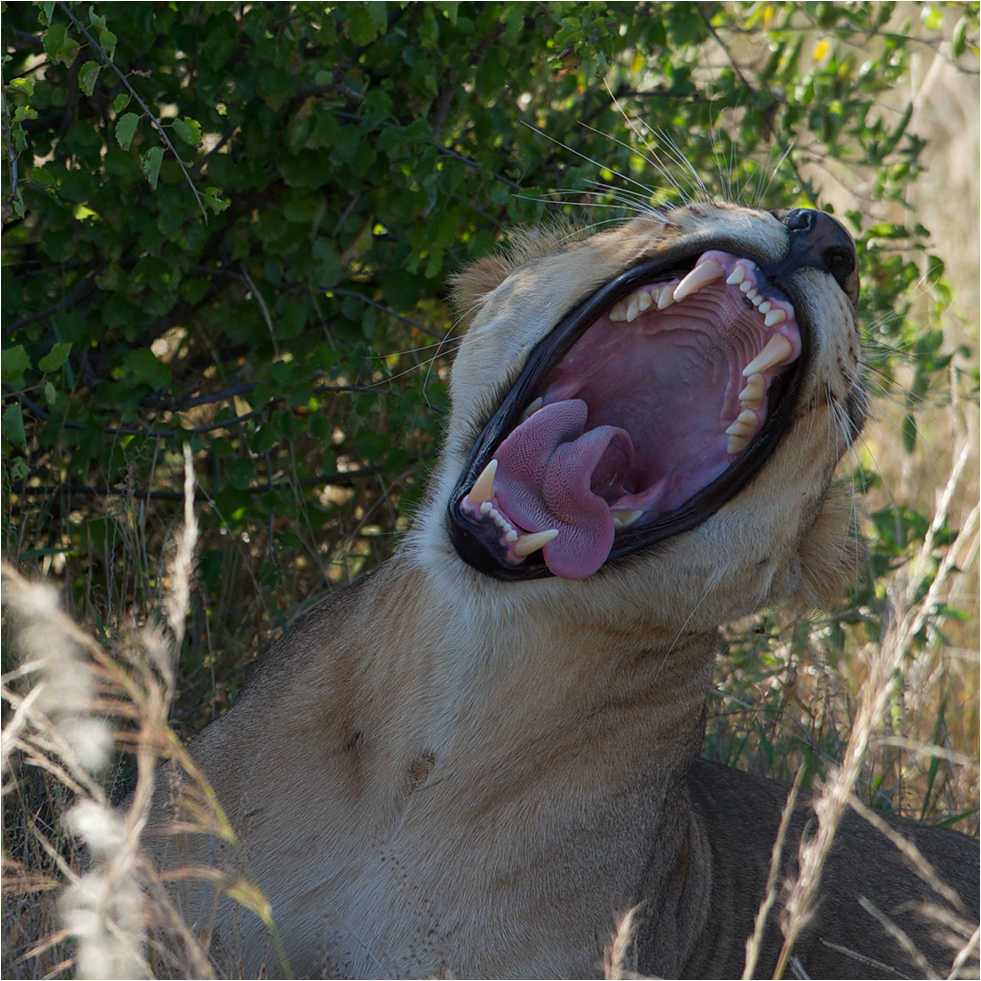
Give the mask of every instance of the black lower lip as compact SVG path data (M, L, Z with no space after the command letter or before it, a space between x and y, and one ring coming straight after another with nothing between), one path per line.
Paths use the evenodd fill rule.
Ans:
M508 582L551 577L541 552L534 553L518 566L508 562L504 551L479 533L476 524L457 507L492 457L497 447L518 423L538 381L562 359L583 333L620 299L630 294L637 286L661 279L668 282L680 269L677 263L647 262L630 269L603 286L569 314L534 348L515 385L504 395L495 414L484 425L455 486L447 510L447 531L460 557L479 572ZM768 417L746 451L723 473L678 508L659 517L654 522L620 532L600 573L612 562L661 543L702 523L747 486L776 448L790 426L800 380L804 375L809 352L808 331L798 318L803 346L793 370L781 380L779 391L772 393ZM687 269L704 250L691 257ZM763 264L736 248L736 252Z

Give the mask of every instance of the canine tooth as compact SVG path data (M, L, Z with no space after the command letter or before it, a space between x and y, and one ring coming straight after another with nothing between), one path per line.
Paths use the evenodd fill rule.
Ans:
M747 378L752 375L763 371L777 364L789 355L792 351L792 345L786 338L779 334L774 334L761 351L743 370L742 375ZM767 317L772 316L773 310Z
M626 315L627 309L624 301L618 301L611 309L608 315L608 319L612 322L621 322L626 320Z
M745 404L748 409L758 409L762 403L765 392L765 380L762 374L757 373L750 376L745 387L739 394L739 399L741 404Z
M612 517L613 523L616 530L622 530L630 527L645 513L641 510L631 510L627 511L613 512Z
M783 322L787 319L787 314L783 309L775 308L766 313L764 324L768 327L774 326Z
M709 283L719 279L725 272L717 260L709 258L692 269L673 290L673 300L679 302Z
M541 533L524 534L517 537L514 546L514 554L518 557L525 557L542 548L557 537L559 533L557 529L552 529Z
M543 397L539 396L527 406L522 415L522 422L526 421L542 407L543 403Z
M498 465L497 459L492 459L477 479L467 496L467 501L471 504L476 506L491 501L494 495L493 483Z
M730 455L735 455L741 452L745 449L749 442L749 437L731 435L727 443L727 453Z
M733 268L730 274L726 280L726 283L730 285L738 285L746 278L746 269L741 263L737 263Z

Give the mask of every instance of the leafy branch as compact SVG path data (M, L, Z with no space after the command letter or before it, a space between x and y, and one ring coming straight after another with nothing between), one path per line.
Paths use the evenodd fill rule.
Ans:
M162 139L175 158L182 172L206 223L208 222L208 213L203 200L196 187L183 161L159 120L137 93L126 76L118 67L110 56L71 11L67 3L59 2L59 7L98 54L106 65L112 69L135 101L149 118L159 133ZM151 186L155 188L160 164L160 156L151 149L144 160L144 171ZM121 145L128 146L129 140L120 139ZM130 132L129 139L133 138Z

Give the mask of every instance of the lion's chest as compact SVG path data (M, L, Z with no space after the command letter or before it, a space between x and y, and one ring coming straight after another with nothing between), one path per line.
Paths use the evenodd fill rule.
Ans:
M328 822L327 799L308 803L289 822L253 820L246 834L250 852L263 856L255 868L294 971L298 976L391 977L459 976L586 977L598 972L603 948L615 929L615 913L627 911L634 886L609 875L610 868L642 868L642 855L623 855L623 841L639 840L624 832L633 819L629 814L588 814L588 807L573 815L530 795L497 800L475 794L471 779L456 781L447 778L419 791L395 813L389 800L383 805L359 798L339 820L336 805ZM243 953L249 966L269 964L273 953L267 931L257 921L243 936ZM222 917L228 927L241 911L227 904Z

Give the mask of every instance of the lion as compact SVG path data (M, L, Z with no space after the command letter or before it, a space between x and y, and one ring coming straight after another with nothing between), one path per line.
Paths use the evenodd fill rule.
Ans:
M559 978L601 976L603 949L628 914L634 923L624 962L630 971L667 977L740 977L767 881L789 788L699 759L720 624L786 600L819 604L855 573L862 556L832 474L865 422L855 245L839 221L816 210L768 211L734 204L696 202L657 210L589 235L556 228L528 235L459 274L452 289L464 333L451 375L452 410L439 463L415 522L391 560L299 619L260 661L235 705L189 748L239 837L236 849L221 835L166 828L181 813L180 773L160 787L148 845L167 869L210 866L233 878L247 874L269 900L280 944L297 976ZM945 977L957 952L925 906L977 918L978 843L954 832L888 819L959 896L940 898L880 830L853 814L842 823L825 867L818 909L792 949L798 976L855 978L918 974L924 961ZM247 976L279 969L267 926L214 886L213 876L186 880L177 894L189 922L209 935L215 956ZM789 814L780 878L794 875L799 844L815 823L804 793ZM764 932L755 971L773 977L783 939L775 907Z

